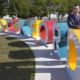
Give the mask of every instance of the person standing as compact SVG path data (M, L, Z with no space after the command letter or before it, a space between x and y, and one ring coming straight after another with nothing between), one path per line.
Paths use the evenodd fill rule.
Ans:
M67 21L69 28L80 28L80 6L78 5L74 5L72 9L72 11L69 15L67 19Z

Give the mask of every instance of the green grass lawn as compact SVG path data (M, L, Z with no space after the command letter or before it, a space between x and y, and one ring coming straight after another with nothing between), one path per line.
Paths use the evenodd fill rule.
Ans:
M34 75L35 71L35 60L34 55L32 51L28 45L27 45L23 42L15 38L5 36L1 35L0 36L0 80L34 80L35 73Z

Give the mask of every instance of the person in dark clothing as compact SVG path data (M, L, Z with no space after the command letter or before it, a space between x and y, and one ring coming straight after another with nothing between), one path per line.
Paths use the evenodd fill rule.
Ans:
M80 28L80 6L76 5L75 5L72 10L71 14L69 14L67 21L69 28Z

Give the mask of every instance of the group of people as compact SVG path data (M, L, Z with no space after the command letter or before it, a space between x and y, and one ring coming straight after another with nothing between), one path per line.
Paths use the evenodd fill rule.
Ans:
M78 5L74 5L72 9L72 11L69 15L67 19L67 21L69 28L76 28L80 29L80 6Z

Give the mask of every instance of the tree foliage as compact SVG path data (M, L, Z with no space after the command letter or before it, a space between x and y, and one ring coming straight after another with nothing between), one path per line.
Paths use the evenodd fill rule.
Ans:
M80 6L80 0L0 0L0 16L7 15L7 14L12 15L17 15L18 17L25 18L36 16L45 16L49 13L57 12L62 13L68 13L73 5L75 4L79 4Z

